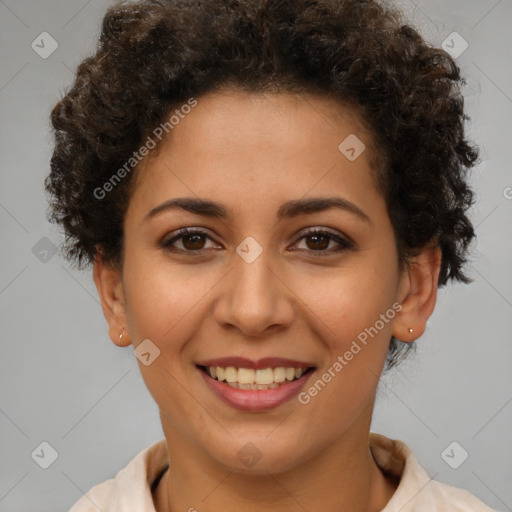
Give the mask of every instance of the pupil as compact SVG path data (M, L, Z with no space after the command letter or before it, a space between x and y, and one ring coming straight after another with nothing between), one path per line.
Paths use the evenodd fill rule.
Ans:
M323 235L310 235L309 239L315 241L316 239L316 242L312 242L314 246L316 243L316 247L311 247L309 243L308 244L309 248L314 249L324 249L328 247L329 241L327 236ZM319 239L322 240L322 238L324 243L318 242Z
M195 234L197 235L187 235L183 240L184 246L189 249L196 250L201 249L204 244L203 235L199 235ZM190 244L186 243L187 240L190 241L192 240L192 244Z

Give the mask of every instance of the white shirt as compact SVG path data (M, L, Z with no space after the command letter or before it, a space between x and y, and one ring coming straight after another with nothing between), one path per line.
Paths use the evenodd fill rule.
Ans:
M403 442L390 439L382 435L370 432L369 437L369 446L376 462L383 472L390 473L401 480L394 494L382 512L495 512L467 491L432 480L418 462L409 447ZM69 512L107 512L155 512L151 489L153 484L165 471L169 464L166 441L162 439L140 452L122 469L112 478L91 488L86 494L79 499Z

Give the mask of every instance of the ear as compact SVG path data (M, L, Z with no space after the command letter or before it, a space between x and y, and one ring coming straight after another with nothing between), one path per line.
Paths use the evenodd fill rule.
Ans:
M433 312L436 303L438 286L438 282L442 259L441 248L437 244L425 247L415 256L410 259L408 267L404 272L399 291L399 301L402 307L393 325L393 335L396 339L406 342L411 342L418 338L424 333L427 321Z
M113 343L121 347L129 346L131 342L127 327L124 293L121 271L105 261L101 256L97 256L94 262L93 274L94 280L101 302L103 312L109 327L109 335Z

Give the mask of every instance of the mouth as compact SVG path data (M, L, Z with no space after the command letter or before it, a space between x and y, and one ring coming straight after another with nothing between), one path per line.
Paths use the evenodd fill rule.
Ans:
M246 390L263 390L276 389L298 380L316 368L312 366L304 368L300 367L270 367L257 369L251 368L229 366L225 367L217 366L208 366L198 365L197 367L209 377L230 387L235 389Z
M230 407L247 412L258 412L272 409L284 404L300 393L307 381L317 368L297 361L278 359L267 359L254 362L240 358L229 358L221 360L213 360L196 366L207 387L213 394Z

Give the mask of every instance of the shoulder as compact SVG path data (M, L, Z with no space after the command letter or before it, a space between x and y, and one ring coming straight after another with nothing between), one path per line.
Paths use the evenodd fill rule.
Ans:
M114 479L112 478L94 486L85 493L72 507L68 512L97 512L98 508L102 510L109 511L108 507L114 491L115 486Z
M382 435L371 432L369 441L370 449L375 461L383 473L394 477L399 483L395 493L382 512L423 512L435 510L437 512L495 512L468 491L442 483L432 479L418 462L411 449L402 441L390 439Z
M166 442L162 439L141 451L122 469L114 477L94 486L81 497L68 512L98 512L98 509L104 512L155 512L152 498L151 487L153 483L168 466L168 458Z
M495 512L472 494L468 491L463 489L454 487L431 479L428 492L429 495L428 500L437 510L443 510L457 512Z

